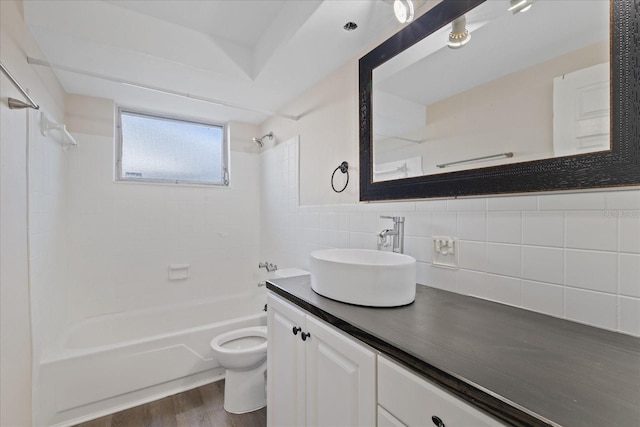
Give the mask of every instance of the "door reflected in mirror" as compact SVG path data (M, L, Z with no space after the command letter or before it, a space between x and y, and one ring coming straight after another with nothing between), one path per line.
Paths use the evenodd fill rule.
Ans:
M373 182L437 174L610 150L610 101L609 0L534 1L526 12L512 9L510 0L486 1L465 14L465 19L444 26L373 70L372 110ZM465 29L470 36L461 43ZM458 44L453 48L448 45L449 40Z

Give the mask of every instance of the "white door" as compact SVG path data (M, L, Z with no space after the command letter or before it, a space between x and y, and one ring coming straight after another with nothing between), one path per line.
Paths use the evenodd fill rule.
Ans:
M601 151L610 149L610 91L609 76L610 70L609 63L603 63L554 78L553 103L554 117L553 121L554 157Z
M271 427L284 427L305 426L305 343L300 339L301 333L297 329L294 336L293 328L305 328L305 313L283 300L269 293L267 298L268 314L268 349L267 388L267 424Z
M375 359L375 354L356 342L330 327L307 315L306 329L310 335L305 342L307 355L307 426L324 426L329 427L350 426L376 426Z

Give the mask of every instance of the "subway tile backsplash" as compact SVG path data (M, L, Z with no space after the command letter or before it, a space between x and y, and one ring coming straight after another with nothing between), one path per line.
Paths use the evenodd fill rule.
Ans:
M622 295L640 298L640 255L636 254L625 254L621 253L618 258L619 259L618 274L619 286L618 291Z
M565 216L566 226L566 246L571 248L586 249L594 249L612 251L616 251L618 237L616 232L617 228L617 219L613 216L604 215L599 211L590 211L588 212L567 212Z
M640 189L613 191L468 198L455 200L432 200L380 203L361 203L346 205L299 206L280 204L278 195L285 189L271 185L262 189L263 230L270 230L261 237L262 257L276 260L278 264L309 269L309 253L317 249L336 247L378 249L376 233L391 226L390 220L380 219L381 215L405 215L405 252L417 258L417 279L418 283L511 305L640 337ZM458 239L459 269L451 269L431 265L432 236L450 236ZM261 161L262 173L275 174L289 170L291 166L280 163L297 162L297 142L290 141L296 148L287 148L292 154L287 157L275 155ZM296 218L285 222L263 216L265 211ZM273 150L286 150L283 146ZM284 232L293 228L293 233Z
M618 255L613 252L589 251L566 249L566 275L565 284L572 287L592 290L606 292L614 294L617 292L617 259Z
M618 301L618 330L622 332L638 336L640 333L640 299L619 296Z
M530 211L522 212L522 242L526 245L532 245L558 247L564 247L564 212L560 211L544 212Z
M617 307L617 297L612 294L603 293L567 287L565 290L565 307L564 314L567 319L596 326L607 329L615 330L616 329L621 330L618 326L616 317Z
M523 246L522 253L523 264L522 277L526 279L545 283L560 284L564 282L565 273L564 252L562 249L558 248L545 247Z

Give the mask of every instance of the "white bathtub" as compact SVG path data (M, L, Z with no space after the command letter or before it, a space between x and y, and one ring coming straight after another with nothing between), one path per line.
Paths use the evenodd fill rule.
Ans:
M113 314L87 319L72 325L63 333L57 343L43 358L40 365L37 394L39 405L35 420L37 425L69 425L150 401L220 379L225 372L213 357L209 343L215 335L237 328L267 324L264 309L264 295L240 295L229 298L221 298L190 304Z

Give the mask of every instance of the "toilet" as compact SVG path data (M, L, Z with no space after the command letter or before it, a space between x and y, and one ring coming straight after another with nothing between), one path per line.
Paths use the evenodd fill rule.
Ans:
M211 340L210 345L216 359L225 370L224 408L227 412L238 414L246 413L266 407L267 332L267 326L258 326L238 329L217 336ZM308 271L295 268L287 268L275 271L274 278L281 278L299 276L309 274Z
M234 330L217 336L211 340L210 345L216 359L222 367L226 369L224 397L224 408L228 413L241 414L257 410L266 406L266 394L265 390L267 347L267 326L258 326Z

